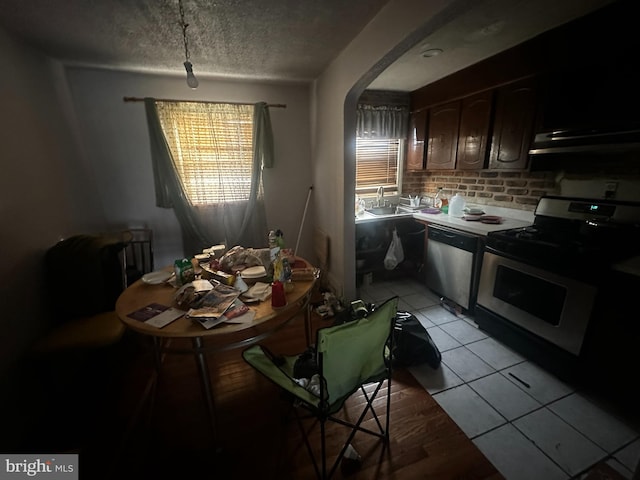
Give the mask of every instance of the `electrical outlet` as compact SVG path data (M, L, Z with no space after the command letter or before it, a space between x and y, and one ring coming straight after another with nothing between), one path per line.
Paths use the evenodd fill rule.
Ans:
M604 188L604 197L609 199L614 198L617 190L618 184L617 182L606 182Z

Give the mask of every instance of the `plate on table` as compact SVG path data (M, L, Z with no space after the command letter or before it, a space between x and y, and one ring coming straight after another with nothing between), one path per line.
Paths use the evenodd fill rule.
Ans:
M156 271L148 273L142 276L142 281L147 284L152 285L156 285L161 284L165 282L171 278L174 274L173 272L165 270L159 270L161 271Z
M503 220L502 217L498 216L488 215L484 215L480 217L480 221L483 223L490 224L501 224Z
M441 210L437 208L431 207L426 208L419 211L422 213L429 214L440 214L441 212Z
M241 271L241 275L243 279L258 279L264 277L266 274L266 270L264 266L253 266L245 269Z
M198 262L200 264L209 262L210 258L210 255L207 253L203 253L201 254L196 254L194 257Z
M481 208L473 207L467 207L463 209L463 213L470 215L484 215L485 213Z

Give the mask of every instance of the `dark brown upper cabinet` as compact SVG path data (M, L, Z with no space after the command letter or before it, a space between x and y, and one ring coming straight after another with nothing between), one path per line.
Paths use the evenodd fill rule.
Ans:
M416 171L424 169L425 165L425 142L427 127L427 117L428 111L425 109L411 113L409 121L409 128L407 144L406 171Z
M533 78L527 78L498 88L496 92L496 105L489 164L490 169L523 169L527 167L528 152L532 139L536 110L536 90Z
M432 107L429 111L428 143L426 157L426 168L429 170L446 170L455 168L460 117L461 101L455 101L441 105Z
M460 117L460 123L457 150L457 159L456 168L462 170L475 170L485 168L488 155L488 149L487 149L491 119L493 91L485 91L463 99Z

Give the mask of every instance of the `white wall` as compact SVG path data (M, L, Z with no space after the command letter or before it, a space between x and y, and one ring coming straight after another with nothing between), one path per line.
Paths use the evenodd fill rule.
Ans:
M313 125L313 178L317 226L328 234L331 242L328 278L336 292L347 300L353 300L355 293L355 224L353 207L355 175L355 110L358 97L370 82L383 70L403 53L452 17L459 14L472 2L444 0L426 2L419 0L391 0L380 12L330 65L315 82L312 101L314 114Z
M158 267L170 264L183 255L180 230L173 211L156 207L148 136L143 102L124 103L123 96L239 102L252 103L262 101L272 104L287 104L286 108L270 108L270 114L273 128L276 158L274 168L263 171L268 227L282 229L287 245L294 248L308 189L311 183L310 160L309 84L276 84L210 79L199 77L200 85L197 90L190 90L182 76L156 75L76 68L69 68L67 74L76 109L88 167L97 180L97 193L105 213L107 223L114 226L149 225L154 231L156 262ZM313 260L310 244L312 219L308 214L298 254Z
M604 198L605 185L611 183L616 184L615 200L640 202L640 175L635 175L635 177L618 175L613 174L611 175L602 175L587 179L583 178L573 178L564 176L558 180L561 195L566 196L589 198Z
M2 259L0 263L0 277L2 281L0 301L0 375L40 332L46 317L46 306L43 301L46 286L42 281L42 260L45 251L60 239L82 230L90 229L101 222L101 214L89 184L83 181L85 174L70 126L72 111L68 102L64 73L60 65L18 41L0 28L0 56L5 66L0 77L0 103L2 107L0 118L0 143L2 147L2 174L0 178L0 213L2 221L0 240Z
M309 85L238 82L200 78L200 88L195 91L188 89L183 78L72 68L67 69L0 30L0 56L10 66L0 76L0 99L3 113L0 117L0 140L3 146L3 173L0 177L0 211L2 215L0 246L3 250L0 329L0 375L4 372L44 329L46 324L46 307L43 303L46 286L42 281L43 253L60 239L76 234L98 232L127 225L150 225L155 231L157 265L162 266L183 255L180 231L173 211L155 208L147 129L143 103L123 103L123 96L146 96L223 101L284 103L287 109L271 108L276 154L275 167L264 172L268 226L284 230L286 243L294 247L308 190L311 184L310 157ZM314 261L311 246L313 215L308 214L298 253Z

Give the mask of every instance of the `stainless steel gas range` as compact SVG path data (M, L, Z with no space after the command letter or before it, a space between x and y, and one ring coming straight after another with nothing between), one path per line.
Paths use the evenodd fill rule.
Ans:
M572 377L596 366L605 365L605 358L614 358L622 353L619 346L629 342L626 350L634 350L633 342L637 341L640 324L635 297L640 295L637 277L620 273L614 267L617 262L640 254L640 203L555 196L545 196L538 201L533 226L488 233L481 269L476 316L478 325L522 353L561 376Z

